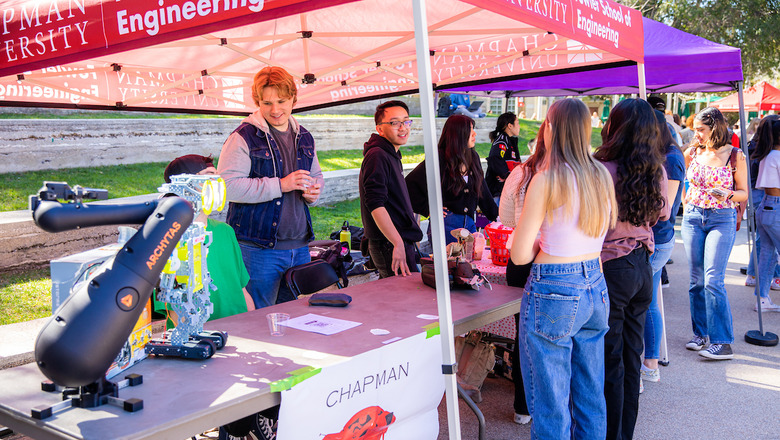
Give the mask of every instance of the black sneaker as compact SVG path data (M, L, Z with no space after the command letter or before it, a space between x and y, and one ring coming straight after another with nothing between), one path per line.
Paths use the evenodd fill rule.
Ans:
M734 355L732 350L729 344L713 344L706 350L699 351L699 355L710 359L717 360L724 360L733 359Z
M663 288L667 288L671 285L670 284L666 270L665 265L662 269L661 276L661 285Z
M699 351L703 349L706 345L707 341L706 337L695 336L685 345L687 349L695 351Z
M668 265L674 264L673 258L672 260L670 257L666 264L670 264Z
M744 275L748 274L747 273L747 271L748 267L746 266L742 266L744 267L740 267L740 273Z

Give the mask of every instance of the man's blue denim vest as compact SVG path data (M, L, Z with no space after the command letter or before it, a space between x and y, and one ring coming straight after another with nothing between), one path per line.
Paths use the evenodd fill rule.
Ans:
M226 222L234 228L238 240L251 242L263 248L274 248L276 244L276 235L282 209L282 197L270 201L256 204L230 203ZM249 123L242 123L234 132L238 134L246 141L251 161L251 169L248 178L273 177L283 178L283 168L280 162L281 154L273 137L257 127ZM314 156L314 140L310 133L300 125L299 132L296 137L295 142L297 153L297 169L310 170ZM304 203L309 232L308 241L314 240L312 224L308 206Z

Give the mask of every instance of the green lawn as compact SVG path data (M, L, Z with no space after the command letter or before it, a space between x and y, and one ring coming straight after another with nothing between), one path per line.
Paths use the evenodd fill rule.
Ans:
M4 182L0 192L0 211L6 211L28 209L28 196L36 193L41 188L43 181L66 181L72 186L79 185L83 187L108 189L110 198L126 197L157 192L157 187L163 183L162 175L167 163L147 163L85 168L74 168L55 170L30 171L21 173L9 173L0 175L0 179Z
M0 325L27 321L51 315L51 284L48 267L31 270L16 274L6 274L0 275Z

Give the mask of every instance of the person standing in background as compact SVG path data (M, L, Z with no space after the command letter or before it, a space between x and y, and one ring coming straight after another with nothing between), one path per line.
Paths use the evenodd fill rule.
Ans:
M440 166L442 202L444 210L443 215L446 244L452 243L458 240L450 234L452 230L464 228L472 233L476 232L475 218L477 206L481 208L482 212L489 220L494 221L498 218L498 209L485 181L479 156L475 149L476 137L473 120L465 115L452 115L446 121L439 139L438 149ZM405 180L413 211L425 217L429 217L429 205L425 164L425 160L419 164L406 176ZM428 233L430 241L430 227Z
M485 179L496 204L499 204L501 195L505 181L514 167L519 164L521 160L518 147L519 123L517 116L510 111L499 116L496 125L496 129L490 132L489 137L492 143L490 151L487 159L487 168Z
M287 269L310 261L308 242L315 238L308 206L317 202L324 182L316 154L313 136L290 115L298 97L294 77L280 67L267 67L256 73L252 89L252 98L259 109L249 116L228 138L223 146L217 170L225 181L229 203L227 222L234 228L250 278L247 288L257 308L292 300L294 296L282 279Z
M644 342L645 347L643 363L641 369L641 378L646 381L655 382L660 382L660 372L658 366L658 360L660 356L660 346L663 330L663 320L658 298L662 293L660 285L663 267L668 261L674 248L674 226L677 212L681 202L682 184L685 174L685 161L682 153L674 141L663 114L659 111L654 110L660 135L659 147L665 158L664 165L668 180L667 191L667 202L671 202L671 210L668 220L661 220L652 227L654 243L654 251L650 258L650 262L652 269L652 282L653 296L645 319Z
M757 125L755 134L747 145L750 158L750 167L751 187L753 202L754 206L759 206L764 198L765 193L763 189L757 188L756 184L759 171L759 160L755 160L757 144L761 138L765 138L765 143L769 141L768 133L771 129L773 121L780 120L780 116L776 115L768 115L763 118L764 121L771 121ZM754 257L761 254L762 240L758 233L751 253L746 271L745 285L749 287L756 287L755 266ZM768 272L773 274L773 278L769 288L772 290L780 290L780 265L775 264L773 269ZM751 125L759 118L755 118L750 125ZM756 208L754 212L759 212Z
M780 247L780 118L773 114L774 118L767 115L761 123L756 138L756 147L751 159L759 163L759 169L755 189L764 191L764 195L756 210L756 219L757 229L762 245L759 249L757 242L759 265L758 263L759 283L756 287L756 294L760 296L761 311L780 311L780 305L773 303L769 295L770 285L774 285L776 278L772 280L773 268L777 261L776 256Z
M682 143L680 146L680 150L684 151L687 149L694 136L694 133L692 129L693 123L694 115L690 115L686 120L683 126L684 127L680 132Z

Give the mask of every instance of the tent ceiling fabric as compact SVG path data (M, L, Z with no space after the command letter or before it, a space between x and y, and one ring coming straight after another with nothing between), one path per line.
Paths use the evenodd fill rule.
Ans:
M35 3L20 1L3 4L4 43L0 47L0 105L50 106L246 114L254 109L250 87L254 74L267 64L284 67L299 83L297 111L302 111L344 103L417 92L418 84L411 2L397 2L391 6L377 0L304 2L287 0L151 0L120 1L102 0L67 1L45 0ZM605 0L552 0L515 2L510 0L436 0L427 6L432 75L437 88L487 82L564 70L575 71L643 62L642 23L640 12Z
M740 49L712 42L647 18L643 18L646 85L648 93L699 92L716 92L734 90L737 82L743 79ZM563 73L541 77L528 77L515 80L472 85L454 88L444 87L445 91L455 91L476 94L495 94L503 96L506 90L513 96L551 96L624 94L639 93L637 66L617 66L607 70L572 73Z

